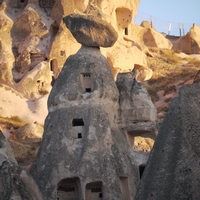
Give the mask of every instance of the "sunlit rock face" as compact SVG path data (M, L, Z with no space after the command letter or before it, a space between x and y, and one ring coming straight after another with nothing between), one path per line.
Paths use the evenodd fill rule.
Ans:
M139 82L147 80L151 77L151 73L147 73L148 65L147 66L146 56L135 42L131 34L134 30L131 25L132 20L136 13L139 1L133 1L129 0L125 2L121 1L95 0L85 0L81 1L73 0L66 1L62 0L55 1L31 0L18 0L14 2L10 0L6 0L0 3L0 20L2 25L0 28L1 41L0 42L0 50L1 54L0 59L0 82L8 85L22 94L24 97L33 101L44 95L49 93L61 70L66 59L72 54L76 53L81 46L66 27L63 21L64 17L70 14L79 14L87 16L93 16L105 22L110 24L109 31L114 32L113 38L105 37L103 30L103 26L99 27L102 33L99 37L106 40L110 40L109 48L105 49L105 45L100 45L101 52L109 62L113 74L115 78L119 72L125 72L132 71L136 65L140 66L138 70L145 74L145 78L138 78ZM117 42L113 44L118 34ZM82 43L86 39L82 38Z
M181 37L174 43L173 48L174 49L178 49L187 54L199 54L200 52L200 43L199 39L200 33L200 27L195 24L191 27L189 32L185 35Z

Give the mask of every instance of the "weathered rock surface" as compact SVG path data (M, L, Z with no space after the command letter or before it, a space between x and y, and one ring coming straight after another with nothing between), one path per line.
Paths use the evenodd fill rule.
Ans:
M153 28L155 31L155 29L149 21L142 21L140 25L141 27L148 28Z
M14 56L12 53L12 38L10 34L11 28L12 30L13 23L12 19L5 14L5 6L4 9L0 10L0 81L6 82L9 84L11 84L13 82L12 77L12 69L14 60Z
M19 200L25 200L23 199L32 200L42 200L42 197L35 182L34 181L31 176L26 173L22 168L18 166L16 161L14 158L12 150L10 146L3 135L3 134L0 130L0 196L2 200L12 199Z
M146 89L142 84L138 83L135 79L135 72L131 72L127 73L122 73L118 74L117 80L116 83L119 90L120 96L119 100L120 108L119 107L120 119L121 123L124 124L129 125L138 122L144 122L148 121L155 122L157 113L156 109L152 102L151 98L148 93Z
M62 195L66 197L69 185L75 191L70 194L76 199L96 199L100 198L109 199L131 199L135 194L136 183L139 178L137 166L134 162L132 154L130 153L131 149L128 144L125 136L116 125L119 94L107 61L101 54L98 48L87 47L83 46L76 54L68 58L53 88L49 97L48 104L49 113L45 122L45 128L42 143L36 161L31 170L32 174L44 196L44 200L51 199L55 199ZM98 188L96 194L92 193L93 188Z
M139 83L135 80L135 72L130 72L128 73L120 73L118 74L116 83L120 94L119 98L118 121L118 126L127 131L127 136L129 144L134 150L142 152L150 152L156 137L156 117L157 113L156 109L153 104L151 99L143 85Z
M200 38L199 40L200 34L200 27L195 24L191 27L190 31L185 35L181 37L174 43L173 48L174 49L176 49L180 50L185 53L190 54L199 54L200 52Z
M134 37L136 42L137 41L145 45L145 46L152 47L163 48L170 49L172 48L172 44L169 40L165 38L166 37L152 28L143 27L137 26L138 25L132 23L132 29L134 29L131 36L133 39Z
M67 16L63 19L67 27L73 35L77 41L83 45L93 47L111 47L116 41L118 36L117 33L113 27L105 21L104 21L100 18L95 17L91 15L82 15L72 14Z
M160 199L166 200L170 199L172 200L183 199L193 199L197 200L200 199L200 189L199 191L200 183L199 181L200 177L200 171L199 167L200 161L200 148L199 144L200 132L199 118L200 108L200 83L196 84L183 86L180 90L179 96L172 101L162 125L150 156L140 185L135 200Z
M118 103L118 91L116 88L111 71L107 69L109 66L104 56L100 54L100 49L96 48L82 46L82 47L76 54L69 57L61 73L62 78L57 79L52 90L48 100L48 108L50 112L54 111L59 108L66 107L70 107L69 102L72 102L75 106L75 102L79 104L85 104L85 101L90 103L90 105L95 105L99 98L106 101L99 101L105 106L105 112L107 112L111 119L111 122L113 122L113 110L116 110ZM84 78L88 76L85 75L90 75L88 78L88 83L84 83ZM89 92L85 92L88 86ZM106 84L102 83L106 81Z
M15 131L14 136L18 141L28 143L28 141L32 142L36 141L35 142L41 141L41 140L43 133L44 130L42 126L36 122L32 123L26 124L25 125Z

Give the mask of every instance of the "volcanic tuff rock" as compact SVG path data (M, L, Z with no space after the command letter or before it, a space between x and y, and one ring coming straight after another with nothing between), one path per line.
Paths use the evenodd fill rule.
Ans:
M190 31L185 35L181 37L177 40L173 46L173 49L178 49L185 53L190 54L199 54L200 52L200 38L199 40L200 34L200 27L195 24L191 27Z
M123 124L125 124L125 126L138 122L144 122L148 121L155 122L156 118L156 114L157 114L155 106L154 106L150 97L146 89L142 84L138 83L135 79L135 72L131 72L127 73L120 73L118 74L116 83L119 90L120 95L119 100L120 109L119 110L121 122Z
M18 166L16 161L14 158L12 150L10 146L3 135L3 134L0 130L0 196L2 200L13 199L22 200L26 199L27 200L42 200L41 194L40 193L36 184L30 175L27 174L22 168Z
M68 58L50 94L48 101L48 107L49 113L46 119L44 133L41 146L36 161L31 170L32 174L44 196L44 200L62 198L84 199L88 200L95 199L134 199L136 186L139 179L138 167L134 160L137 154L133 150L128 144L126 136L126 129L122 130L117 126L119 102L119 93L106 58L100 53L100 49L96 47L88 47L83 45L79 51L74 55ZM92 23L90 28L97 32L99 26ZM142 159L143 161L147 158L143 155ZM90 33L88 37L93 37ZM81 20L83 24L84 26L84 20Z
M25 125L15 131L14 136L18 141L23 142L23 141L28 142L30 140L31 142L36 141L36 142L41 141L41 140L43 133L44 130L42 126L36 122L32 123L26 124Z
M133 39L134 37L136 41L138 41L146 46L151 47L163 48L170 49L172 48L172 44L169 40L165 38L165 36L158 32L153 28L146 27L142 27L135 24L131 24L132 28L134 31L131 36Z
M96 47L111 47L116 42L117 38L117 33L113 27L105 21L100 18L92 16L93 15L78 15L72 14L67 16L63 19L67 27L73 35L77 41L78 42L85 46Z
M135 200L160 199L166 200L170 199L172 200L183 199L192 199L196 200L200 199L200 167L199 169L200 161L200 147L199 143L200 133L200 126L199 122L200 118L200 83L197 84L182 86L179 92L179 96L173 100L166 115L151 153L140 185Z
M133 158L129 152L130 148L127 143L124 131L122 134L116 126L118 99L119 94L107 61L101 54L99 48L87 47L83 46L76 54L68 58L53 88L49 97L48 104L49 113L45 122L45 128L42 143L36 161L31 170L32 175L38 184L40 189L44 195L44 199L49 199L64 196L68 197L67 188L69 184L73 189L72 196L77 199L97 199L103 196L104 199L112 199L127 198L129 199L135 195L136 182L139 178L137 167L132 160ZM92 188L98 188L97 193L91 193Z
M34 103L34 101L40 101L42 96L49 93L61 70L65 61L71 54L75 54L81 46L66 27L62 17L69 15L78 14L88 16L94 16L95 19L100 18L106 21L110 26L107 30L112 30L111 25L119 36L117 40L115 51L110 47L106 49L101 46L101 52L109 62L115 77L120 72L132 71L136 64L140 66L139 71L143 71L145 78L139 81L149 80L151 73L147 72L148 66L145 53L141 50L140 45L137 45L132 34L134 30L132 27L132 20L136 13L139 2L139 0L118 1L104 0L71 0L67 1L63 0L42 1L34 0L18 0L14 1L10 0L4 0L0 5L0 84L4 84L10 87L21 95ZM93 36L96 38L104 36L101 31ZM116 38L116 33L113 38L109 37L109 42L114 42ZM10 117L5 115L3 117ZM120 57L121 61L117 58ZM121 59L125 56L125 59Z
M141 83L137 83L135 76L136 72L131 72L127 73L120 73L118 74L116 83L119 91L119 98L118 121L118 126L127 131L127 136L129 144L132 148L140 152L141 156L145 156L141 152L149 152L151 149L155 140L157 131L156 128L156 113L157 115L156 109L153 104L150 97L147 92L145 88Z

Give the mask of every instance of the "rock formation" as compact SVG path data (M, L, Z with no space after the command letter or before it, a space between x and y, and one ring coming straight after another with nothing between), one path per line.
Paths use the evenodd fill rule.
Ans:
M121 1L95 0L71 0L67 1L63 0L40 1L36 0L18 0L14 2L10 0L5 0L0 3L0 19L1 23L0 30L0 83L14 90L28 100L35 102L39 102L45 94L49 94L67 58L72 54L76 53L81 45L74 39L73 35L66 27L62 20L64 16L72 14L83 14L86 16L92 15L102 19L112 26L116 32L115 37L118 35L118 39L114 46L108 48L100 47L102 54L105 56L109 63L115 78L119 72L127 72L132 71L136 66L138 71L138 81L142 82L151 78L153 72L149 68L146 60L146 56L139 45L135 41L131 34L134 30L132 27L132 20L136 13L139 2L139 0L134 1L130 0L125 2ZM82 34L82 44L85 39ZM101 37L105 36L102 33ZM87 29L88 26L83 28Z
M185 35L181 37L177 40L173 46L173 49L177 49L182 51L183 52L187 54L199 54L200 52L200 39L199 41L200 33L200 27L195 24L191 27L190 31Z
M139 43L148 47L152 47L163 48L170 49L172 48L172 44L169 40L165 38L165 36L158 32L152 27L152 28L147 26L143 27L144 26L139 26L133 23L132 22L131 26L134 31L133 31L130 36L132 39L133 37L135 41L139 42Z
M11 148L4 136L0 129L0 196L2 200L13 199L25 200L23 199L32 200L42 200L42 197L38 188L36 184L30 175L27 174L27 172L17 165L17 163L15 159Z
M166 200L170 199L172 200L183 199L200 199L200 189L199 191L200 183L200 171L199 167L200 161L200 148L199 144L200 132L199 118L200 108L200 84L187 85L182 87L179 92L179 96L172 101L158 135L151 153L136 196L135 200L160 199Z
M119 98L118 121L118 126L123 129L127 131L127 136L129 144L133 149L143 152L149 152L153 145L154 141L156 137L156 128L155 124L157 112L153 104L151 99L146 90L144 86L136 81L135 76L136 72L131 72L127 73L119 73L117 79L116 83L120 94Z
M135 196L137 184L139 180L139 167L136 159L141 155L134 151L131 143L129 146L128 142L133 140L135 136L130 136L129 140L126 139L127 129L119 129L128 122L125 116L125 108L121 104L121 111L119 111L119 93L110 68L106 59L100 52L98 45L109 46L113 44L117 38L115 33L107 22L103 22L105 38L98 37L98 35L94 35L102 24L95 16L87 16L77 15L70 15L64 18L66 24L72 32L76 29L74 36L77 41L84 43L78 52L67 59L63 68L51 91L48 101L48 107L49 113L45 122L44 133L41 146L36 161L31 169L31 173L38 185L45 199L89 199L127 199L131 200ZM140 112L143 113L144 121L153 121L154 117L151 108L147 108ZM131 119L137 121L138 119L131 107L130 112L132 112ZM82 23L72 26L72 22L78 18ZM83 29L83 25L89 23L88 32ZM83 41L80 36L84 33L88 38ZM145 162L148 156L144 155L140 161ZM130 130L136 129L139 130L136 126L132 125ZM130 91L130 84L128 84L127 95ZM97 36L98 41L92 39ZM123 113L119 118L119 112ZM93 22L90 23L91 18ZM131 76L131 79L135 78Z

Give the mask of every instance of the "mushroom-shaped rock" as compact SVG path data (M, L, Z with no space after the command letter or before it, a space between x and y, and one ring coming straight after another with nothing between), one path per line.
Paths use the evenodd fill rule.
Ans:
M84 15L72 14L63 18L64 21L67 27L78 42L85 46L96 47L100 47L98 46L105 47L110 47L114 44L118 37L118 35L114 28L108 23L97 17L91 16L93 15Z

